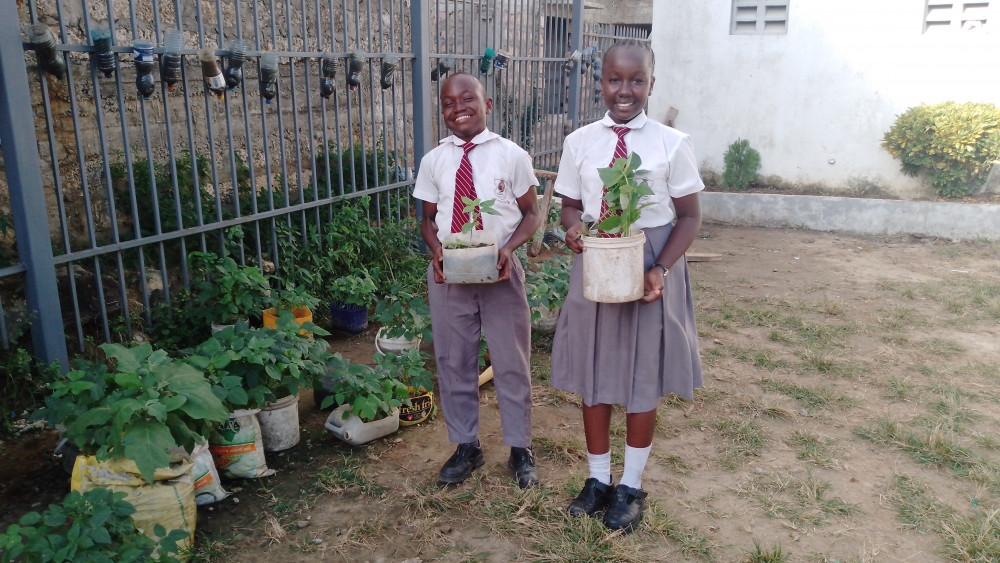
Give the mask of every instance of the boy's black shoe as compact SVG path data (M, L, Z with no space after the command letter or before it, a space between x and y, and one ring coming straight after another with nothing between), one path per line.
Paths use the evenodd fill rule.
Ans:
M612 499L604 515L603 522L606 527L612 530L622 530L626 533L632 532L641 520L644 503L647 493L641 490L619 484L614 490Z
M464 443L458 445L455 452L444 465L441 469L439 475L439 482L453 484L462 482L470 476L473 470L483 465L485 462L482 449L477 441L472 443Z
M508 467L512 470L520 488L525 489L539 485L539 475L536 466L532 450L529 448L524 448L512 447L510 456L508 460Z
M587 516L591 516L603 509L609 504L614 495L614 488L613 484L605 484L594 478L588 478L583 488L576 498L572 501L568 509L569 514L576 517Z

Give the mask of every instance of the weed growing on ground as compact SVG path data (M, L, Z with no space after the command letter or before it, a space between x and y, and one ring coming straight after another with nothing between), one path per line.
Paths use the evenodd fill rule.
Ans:
M801 460L813 462L822 467L828 468L832 467L833 451L833 447L836 443L836 440L829 438L825 438L805 432L799 431L794 431L787 441L789 445L797 450L797 458Z
M763 379L756 382L763 390L781 393L795 399L802 407L814 409L831 406L835 404L841 404L849 406L853 404L853 400L845 396L837 396L832 389L825 387L810 388L778 380Z
M538 457L559 466L566 466L576 464L587 457L586 445L581 439L574 437L555 439L544 437L535 437L532 441L532 449Z
M789 555L781 549L780 543L769 548L767 548L761 545L760 541L755 539L751 550L746 552L746 556L743 561L745 563L783 563L789 560Z
M714 428L726 442L722 451L722 464L725 469L732 471L736 470L739 464L739 460L748 456L756 456L768 441L767 437L762 426L757 421L740 419L727 419L715 423Z

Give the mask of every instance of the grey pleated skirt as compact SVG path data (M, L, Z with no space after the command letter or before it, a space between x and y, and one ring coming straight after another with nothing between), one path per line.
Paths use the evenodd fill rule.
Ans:
M616 304L596 303L583 298L583 255L577 255L571 272L569 292L558 321L553 344L550 381L555 388L579 394L586 405L624 404L628 413L643 412L655 409L660 398L672 393L692 400L694 389L702 385L702 374L692 296L686 261L683 257L670 267L661 300L650 304L635 302ZM644 264L649 269L665 244L673 225L645 229Z

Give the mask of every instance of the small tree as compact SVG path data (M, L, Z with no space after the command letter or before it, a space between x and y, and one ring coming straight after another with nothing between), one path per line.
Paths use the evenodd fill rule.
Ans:
M739 138L730 145L724 156L725 169L723 175L723 184L725 188L743 191L748 190L752 182L756 180L759 171L761 167L761 158L759 152L750 146L749 140Z

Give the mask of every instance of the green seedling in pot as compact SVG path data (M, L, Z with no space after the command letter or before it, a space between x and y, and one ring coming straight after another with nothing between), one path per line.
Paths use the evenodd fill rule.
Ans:
M627 156L616 159L612 166L598 169L599 176L607 189L603 199L608 203L608 216L596 226L602 231L622 237L631 236L631 227L639 218L641 210L652 203L640 203L642 196L654 195L652 189L644 182L638 182L635 178L636 174L647 172L639 169L642 160L636 153L632 153Z

